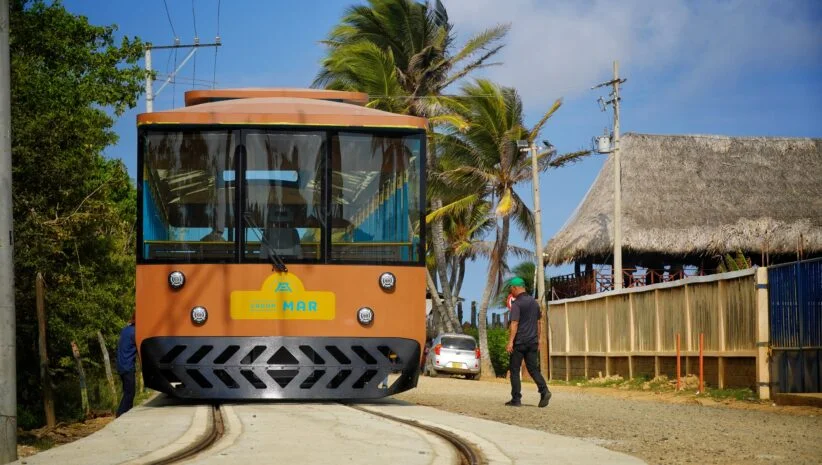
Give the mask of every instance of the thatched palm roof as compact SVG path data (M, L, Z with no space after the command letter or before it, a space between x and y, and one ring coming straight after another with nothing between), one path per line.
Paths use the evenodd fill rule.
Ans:
M758 255L764 248L772 255L795 253L801 233L806 253L822 253L822 139L798 139L759 137L744 138L719 136L626 134L621 140L623 255L703 256L740 251ZM545 256L548 263L557 264L587 258L606 262L610 257L613 245L613 164L610 155L589 191L569 220L548 243Z

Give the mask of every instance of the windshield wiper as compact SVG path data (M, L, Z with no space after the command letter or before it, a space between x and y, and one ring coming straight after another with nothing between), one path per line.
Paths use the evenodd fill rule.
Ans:
M288 270L286 265L279 255L263 237L258 231L258 227L251 218L250 212L246 212L243 216L244 221L251 226L261 243L266 247L270 261L271 261L273 268L280 272L287 272Z

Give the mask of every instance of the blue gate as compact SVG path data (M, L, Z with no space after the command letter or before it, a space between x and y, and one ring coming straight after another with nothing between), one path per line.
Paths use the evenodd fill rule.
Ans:
M783 393L806 392L820 392L822 387L820 368L822 360L822 258L768 267L769 310L770 336L772 353L771 368L771 380L776 391Z

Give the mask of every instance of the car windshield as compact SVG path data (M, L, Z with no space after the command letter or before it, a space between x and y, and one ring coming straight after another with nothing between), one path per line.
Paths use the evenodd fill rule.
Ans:
M473 350L476 348L476 344L473 338L455 337L442 337L442 346L448 349Z

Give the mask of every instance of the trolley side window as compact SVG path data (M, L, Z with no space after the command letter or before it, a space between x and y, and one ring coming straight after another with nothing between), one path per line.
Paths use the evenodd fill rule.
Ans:
M423 135L389 135L341 132L332 139L331 208L331 260L339 262L396 263L416 263L420 261L418 230L421 218L420 203L420 164Z
M246 164L245 168L243 217L244 245L243 257L245 261L269 261L271 253L288 262L314 262L322 259L323 218L322 211L326 132L285 132L257 130L245 131Z
M234 181L226 173L233 173L236 132L230 131L157 131L147 132L143 140L142 213L142 257L149 261L234 261L236 256L234 223Z

